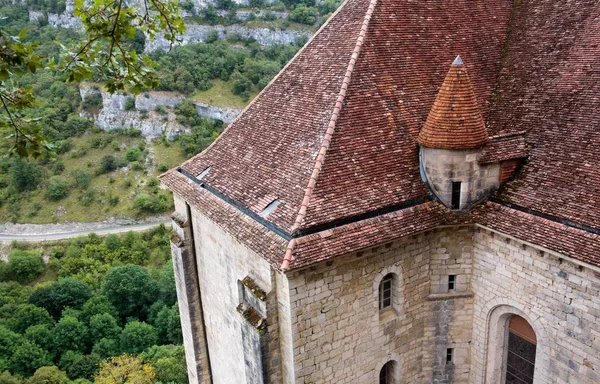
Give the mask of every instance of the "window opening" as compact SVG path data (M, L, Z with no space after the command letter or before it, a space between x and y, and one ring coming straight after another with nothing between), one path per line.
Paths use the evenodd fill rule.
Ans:
M460 209L460 204L461 186L462 182L452 182L452 188L451 205L451 209Z
M505 383L508 384L533 384L533 379L535 367L535 360L537 339L535 333L527 321L521 317L516 315L511 317L509 322L508 349L507 353Z
M379 384L389 384L393 383L393 373L394 361L388 361L382 368L380 371L379 378Z
M446 357L446 363L452 363L453 361L453 348L447 348Z
M456 275L449 275L448 278L448 291L455 290L456 286Z
M392 306L392 301L393 275L389 274L384 277L379 286L379 310Z

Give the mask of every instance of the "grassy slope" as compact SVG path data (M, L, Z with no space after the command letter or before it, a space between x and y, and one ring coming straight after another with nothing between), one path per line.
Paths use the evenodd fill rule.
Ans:
M243 100L240 96L233 94L232 89L233 81L224 82L224 81L218 79L212 81L213 87L206 91L199 91L192 96L192 100L220 107L238 108L241 109L247 105L249 101ZM256 96L257 92L255 90L250 96L250 100Z
M21 193L20 212L20 222L27 223L47 223L73 221L88 222L101 221L111 217L121 218L142 217L133 206L133 199L137 193L152 193L158 189L147 186L148 179L161 173L158 169L159 164L171 168L183 162L185 158L180 147L177 143L164 144L161 140L156 140L147 144L154 154L154 165L151 169L151 176L147 175L149 169L132 170L130 166L104 175L95 175L102 157L109 154L118 157L124 157L126 150L122 149L118 151L110 144L103 148L91 148L89 143L95 138L108 136L107 132L86 132L83 136L72 138L73 148L68 152L57 157L64 163L65 169L60 176L68 180L72 186L67 196L59 201L48 200L45 195L46 189L42 181L42 186L34 191ZM92 176L90 187L96 191L93 203L87 207L82 205L80 198L86 192L76 188L72 172L77 169L86 169ZM118 141L120 148L127 148L135 147L146 139L129 137L119 135L112 142ZM0 208L0 222L8 221L10 216L9 204L3 204ZM108 204L109 196L119 196L119 202L114 207ZM46 170L46 179L54 176L50 170ZM84 150L86 155L74 157L75 153L80 153ZM140 163L145 164L144 160L140 159Z

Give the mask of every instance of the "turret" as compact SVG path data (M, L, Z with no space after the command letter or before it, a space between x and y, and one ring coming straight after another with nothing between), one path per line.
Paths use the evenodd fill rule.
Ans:
M448 72L430 111L426 121L419 134L421 175L433 194L445 205L454 210L465 210L482 200L493 190L499 186L499 164L483 165L479 164L478 159L489 139L480 109L466 69L461 58L457 55Z

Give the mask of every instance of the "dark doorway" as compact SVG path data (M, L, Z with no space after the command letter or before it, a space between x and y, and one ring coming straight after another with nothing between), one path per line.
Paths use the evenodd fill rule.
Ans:
M536 344L537 342L535 333L527 321L519 316L513 316L510 320L509 326L508 345L505 383L510 384L533 384L533 379L535 366Z

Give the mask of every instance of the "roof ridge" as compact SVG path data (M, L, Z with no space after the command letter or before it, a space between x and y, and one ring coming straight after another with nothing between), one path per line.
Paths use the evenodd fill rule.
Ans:
M210 143L204 150L190 158L180 165L181 168L197 157L198 157L209 151L222 137L226 137L226 133L259 98L262 94L266 92L275 81L281 76L282 76L288 67L293 64L297 57L301 55L302 53L319 34L341 10L347 2L352 0L345 0L332 14L327 20L309 39L275 76L269 82L241 111L217 138Z
M369 5L365 14L358 37L345 73L343 81L335 103L327 129L323 138L322 144L315 161L315 165L311 174L300 209L290 233L292 233L299 228L306 214L307 207L310 202L317 179L324 163L326 153L331 141L340 112L342 107L355 65L359 57L366 34L371 18L378 0L370 0ZM291 254L296 243L293 239L288 246L281 268L283 270L288 270L292 258Z

